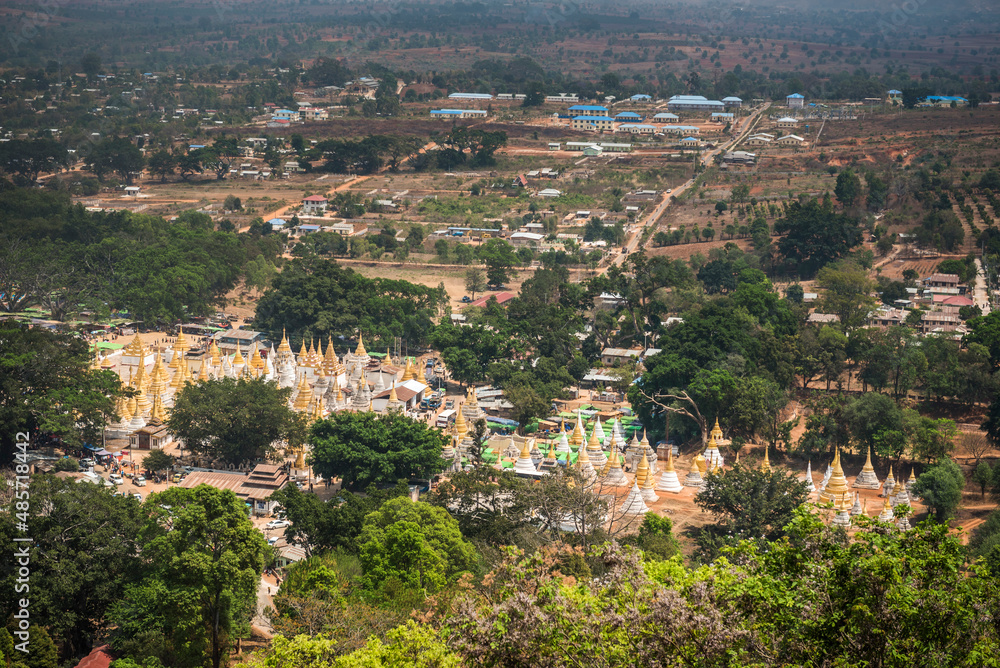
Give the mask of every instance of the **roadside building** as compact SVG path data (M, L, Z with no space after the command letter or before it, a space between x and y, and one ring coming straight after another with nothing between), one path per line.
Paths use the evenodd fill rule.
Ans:
M317 195L313 195L302 199L303 212L307 214L322 214L326 211L328 204L327 198Z
M714 100L710 100L703 96L691 95L675 95L669 99L667 105L669 111L676 112L707 111L724 111L725 107L722 101Z
M589 131L609 131L613 130L615 121L613 118L606 116L577 116L572 119L571 125L574 130Z
M786 106L789 108L803 108L805 104L805 98L802 94L794 93L786 96Z
M602 363L606 366L619 366L628 361L638 361L644 351L640 349L605 348L602 352L601 357Z
M783 146L799 146L803 145L805 141L801 136L790 134L779 138L773 143Z

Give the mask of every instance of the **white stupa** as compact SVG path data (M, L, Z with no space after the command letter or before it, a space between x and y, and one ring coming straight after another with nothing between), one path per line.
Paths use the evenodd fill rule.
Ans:
M696 462L693 462L690 471L686 476L683 485L686 487L702 488L704 485L704 481L701 475L700 470Z
M879 490L881 486L873 467L871 459L871 447L868 450L866 461L861 471L857 476L854 482L853 486L858 488Z
M603 480L604 484L615 486L626 486L628 481L621 467L619 455L613 451L607 461L607 472Z
M807 485L806 489L808 493L816 492L816 488L813 481L811 467L811 459L807 464L807 472L806 470L804 481Z
M519 456L515 463L514 470L517 473L536 473L537 469L531 457L527 438L524 440ZM511 439L511 443L513 443L513 439Z
M641 492L637 483L633 483L632 488L622 505L620 510L623 514L640 515L647 513L649 509L642 497Z
M683 488L679 481L677 474L674 468L673 455L672 450L668 447L668 454L664 470L660 476L659 482L656 488L659 491L675 493L681 492Z
M558 438L558 442L556 448L557 452L562 453L568 453L573 452L569 444L567 433L562 429Z

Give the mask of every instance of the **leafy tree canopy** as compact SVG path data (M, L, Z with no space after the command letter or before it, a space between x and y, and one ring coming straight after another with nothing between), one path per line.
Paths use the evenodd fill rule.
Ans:
M302 442L306 430L300 417L287 406L291 390L262 379L242 379L223 378L185 385L179 390L167 423L171 431L192 450L202 455L228 463L236 463L268 457L281 442Z
M413 502L408 498L400 497L386 502L380 509L366 516L359 542L361 563L364 569L364 577L369 588L376 589L392 577L409 586L431 592L438 590L452 577L471 568L475 558L475 550L462 536L457 522L442 508L421 502Z
M292 260L273 280L271 286L258 303L254 325L259 329L279 334L284 327L293 338L353 337L360 330L369 340L400 336L412 342L424 341L432 328L431 318L435 313L440 290L399 280L366 278L330 260Z
M370 484L393 484L412 477L426 478L443 470L447 464L440 456L448 437L436 429L397 413L383 415L367 412L338 412L326 419L317 422L311 427L309 439L313 446L310 462L316 472L327 478L340 478L345 487L364 487Z

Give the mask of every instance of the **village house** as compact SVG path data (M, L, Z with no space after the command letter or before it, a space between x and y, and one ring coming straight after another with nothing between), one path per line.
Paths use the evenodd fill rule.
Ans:
M325 214L328 204L327 198L317 195L313 195L302 199L303 212L307 214Z

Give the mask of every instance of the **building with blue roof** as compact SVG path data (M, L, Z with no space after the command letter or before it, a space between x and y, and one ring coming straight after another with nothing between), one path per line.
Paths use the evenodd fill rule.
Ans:
M742 99L734 96L727 96L722 99L723 104L728 108L737 108L741 107L742 103Z
M676 121L680 118L675 114L666 112L662 112L654 115L653 120L663 122L672 121Z
M300 120L300 113L297 111L285 109L277 109L272 114L272 120L279 120L296 121Z
M794 93L786 96L786 106L790 108L804 108L804 100L805 98L802 94Z
M662 129L664 133L673 134L699 134L701 129L696 126L682 125L664 125Z
M735 114L730 112L713 112L711 115L711 120L715 122L722 122L731 121L735 118Z
M642 116L636 112L624 111L626 112L621 112L615 115L616 120L626 121L641 120Z
M608 116L608 110L606 107L597 105L574 105L569 107L568 111L575 116Z
M448 99L481 100L492 100L494 95L487 93L472 93L457 92L449 94Z
M633 134L652 134L658 129L654 125L634 123L626 123L619 125L618 132L625 132Z
M723 111L725 107L722 101L714 100L709 100L703 96L683 95L675 95L670 98L667 105L669 111L679 112L690 111Z
M602 131L606 130L610 131L614 128L615 119L607 116L575 116L571 122L571 127L575 130L593 130Z
M958 106L963 106L968 103L968 99L958 96L944 96L932 95L924 99L920 104L920 106L949 106L954 103Z
M637 94L630 97L630 101L634 103L646 103L652 101L652 96L645 94Z
M474 118L485 118L488 112L484 110L468 109L432 109L429 114L433 118L455 119Z

